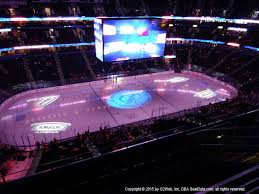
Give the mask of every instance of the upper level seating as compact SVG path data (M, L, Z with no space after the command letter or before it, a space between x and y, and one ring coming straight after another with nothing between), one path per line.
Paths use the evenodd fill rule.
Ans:
M81 53L82 52L72 52L70 53L60 53L59 55L64 73L65 79L70 80L73 84L73 80L79 80L81 79L83 81L91 79L89 71L86 66L85 62Z
M79 40L75 35L73 31L74 30L68 29L64 29L60 28L56 30L57 32L56 36L57 40L57 43L74 43L79 42Z
M34 29L32 30L27 30L17 31L18 36L22 38L26 45L34 45L47 44L51 44L51 38L50 38L48 33L48 29Z
M38 53L37 55L35 52L35 54L31 56L26 58L30 68L35 81L54 81L59 80L58 74L57 71L56 63L52 54L42 54Z
M151 15L162 15L160 16L167 15L171 15L171 10L172 8L170 6L170 2L168 1L164 1L148 0L144 0L145 4L149 7ZM165 9L160 9L163 7Z
M9 32L9 33L0 34L0 39L1 45L0 43L0 48L6 48L15 46L19 45L19 43L16 36L15 37L15 33L13 33Z
M18 58L11 58L13 59L5 60L1 61L1 78L0 76L1 82L0 80L1 89L6 89L10 87L11 89L11 87L21 83L26 83L27 81L26 74L25 70L23 66L23 62Z

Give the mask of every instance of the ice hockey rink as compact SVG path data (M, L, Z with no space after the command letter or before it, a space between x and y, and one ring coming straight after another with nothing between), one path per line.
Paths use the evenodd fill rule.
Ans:
M28 145L34 145L36 141L40 141L48 142L54 138L59 139L63 139L75 136L78 133L82 133L86 130L95 131L100 129L100 126L105 126L114 127L119 125L126 124L192 108L222 101L232 98L237 95L237 91L234 87L210 77L199 73L185 71L181 73L170 72L165 72L128 77L119 77L115 79L90 82L42 89L28 91L17 95L10 98L3 103L0 108L0 141L6 143L18 146Z

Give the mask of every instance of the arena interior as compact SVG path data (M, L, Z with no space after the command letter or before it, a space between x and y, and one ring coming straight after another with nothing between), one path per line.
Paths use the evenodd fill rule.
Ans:
M159 193L157 192L222 193L259 193L259 2L251 0L85 0L0 0L0 194L25 193L51 193L56 194L71 193L98 193L109 194L139 192Z

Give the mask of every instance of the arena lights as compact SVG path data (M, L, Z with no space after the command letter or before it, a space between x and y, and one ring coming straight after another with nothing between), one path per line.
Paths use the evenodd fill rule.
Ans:
M32 130L36 133L58 133L64 131L70 126L71 126L71 123L57 122L44 122L42 123L35 123L31 124Z
M150 54L150 57L153 58L160 57L160 55L154 54Z
M240 47L240 44L231 42L228 42L227 45L234 47Z
M215 44L225 44L225 42L219 41L210 40L202 39L193 39L179 38L166 38L167 41L183 41L198 42L206 43Z
M227 30L241 32L247 32L247 28L231 27L228 27Z
M192 17L172 16L136 16L133 18L144 18L142 19L149 18L167 19L170 20L183 20L192 21L211 22L227 23L246 24L259 24L259 20L243 19L231 19L216 17L209 17L205 16L197 17ZM5 18L1 17L0 22L43 22L48 21L46 22L57 21L94 21L95 17L87 17L83 16L77 17L70 16L66 17L58 16L60 17L42 17L44 18L36 17L28 17L30 18L22 17ZM114 18L122 18L127 19L133 17L97 17L97 19Z
M164 19L181 20L195 21L208 22L212 22L227 23L244 24L259 24L259 20L243 19L231 19L216 17L207 17L203 16L199 17L191 17L173 16L161 16L163 17L156 16L152 16L155 17Z
M0 52L8 51L21 50L40 49L52 48L61 47L69 47L88 46L93 46L96 44L93 42L88 42L90 43L82 42L80 43L61 44L43 45L36 45L24 46L20 46L8 48L0 48ZM219 41L210 40L198 39L194 39L176 38L166 38L167 41L184 41L197 42L213 44L218 44L222 45L226 43L225 42ZM244 46L244 48L256 51L259 51L259 48L250 46ZM231 43L227 43L227 45L237 47L241 46L237 43L233 43L229 42ZM117 58L116 61L128 60L129 58L130 57L127 57L123 58ZM118 47L114 47L114 49L118 49ZM110 50L106 51L104 52L110 52ZM165 58L168 56L164 56Z
M87 17L83 16L79 17L72 17L74 16L64 17L60 16L58 17L42 17L44 18L36 17L28 17L30 18L22 17L4 18L0 18L0 22L33 22L52 21L92 21L96 18L92 17ZM237 20L223 18L215 17L191 17L171 16L137 16L133 18L157 18L166 19L181 20L200 21L220 22L226 22L235 21L239 23L251 23L254 21L252 20L243 20L235 19ZM97 17L97 19L114 18L119 18L117 17ZM128 19L133 17L118 17L121 18Z
M79 17L65 17L59 16L61 17L42 17L44 18L36 17L31 17L27 18L23 17L5 18L1 17L0 20L0 22L36 22L53 21L93 21L94 19L94 17L87 17L83 16Z
M224 18L214 17L203 17L205 16L199 17L190 17L174 16L162 16L163 19L181 20L196 21L212 22L228 22L228 19Z
M244 46L244 48L256 51L259 51L259 48L250 46Z
M224 42L220 41L209 40L199 39L184 39L187 41L200 42L204 43L219 44L224 44Z
M13 50L20 50L35 49L39 49L50 48L50 45L33 45L31 46L19 46L13 47Z
M233 23L240 24L259 24L259 20L255 20L245 19L232 19Z
M167 41L184 41L186 39L182 38L166 38Z
M36 45L22 46L18 46L10 48L2 48L1 47L0 52L6 51L21 50L23 50L44 49L48 48L63 47L81 46L83 46L95 45L95 43L93 42L85 43L87 42L80 42L82 43L78 43L62 44L57 44L41 45Z
M172 59L177 57L174 55L165 55L164 58L168 59Z
M0 29L0 33L9 32L13 30L10 28L3 28L5 29Z
M0 48L0 52L9 51L15 50L12 48Z
M95 42L88 42L90 43L84 42L80 42L82 43L76 43L62 44L53 44L48 46L55 48L53 47L65 47L80 46L86 46L95 45Z
M120 61L127 60L131 59L128 57L120 57L115 60L116 61Z

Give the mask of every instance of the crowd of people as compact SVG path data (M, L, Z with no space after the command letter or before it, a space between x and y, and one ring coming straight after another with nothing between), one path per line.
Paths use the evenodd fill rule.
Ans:
M11 146L4 144L0 144L0 178L4 181L2 182L6 182L5 177L7 175L10 168L10 166L8 162L10 160L16 160L19 152L17 149L12 146Z
M88 154L88 157L92 156L92 154L87 152L89 152L88 145L88 134L87 132L83 134L78 134L73 141L65 141L59 142L55 139L54 139L47 144L40 144L38 141L36 144L38 150L42 148L43 153L43 157L41 159L41 163L44 163L57 160L60 160L64 158L68 158L72 156L80 155L80 154L84 153L84 155Z
M201 44L190 45L186 44L178 44L173 46L169 49L175 51L177 56L177 61L181 66L182 69L187 69L193 71L198 71L209 75L232 85L240 90L240 91L254 95L254 94L258 93L258 77L259 73L257 68L258 60L258 53L254 52L231 48L223 46L216 46ZM190 61L187 60L189 55Z
M73 161L84 158L96 156L123 148L132 145L157 138L162 136L179 132L196 127L205 126L216 121L230 118L244 112L258 108L258 98L252 100L250 96L240 95L239 97L219 103L212 104L191 110L186 110L176 115L167 115L160 117L120 126L115 128L109 128L106 126L100 128L100 130L93 132L89 132L89 128L84 134L79 134L72 139L62 141L58 141L55 139L49 143L38 143L38 149L43 149L43 153L41 159L40 166L51 162L51 166L59 165L60 161L64 162L69 157L69 162ZM44 166L43 168L49 168L50 166ZM57 160L56 164L52 162Z

